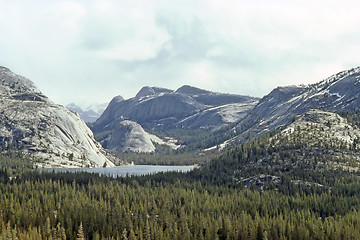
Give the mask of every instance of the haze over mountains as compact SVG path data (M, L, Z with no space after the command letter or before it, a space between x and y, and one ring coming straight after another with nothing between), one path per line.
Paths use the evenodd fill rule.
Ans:
M106 108L108 104L109 103L104 103L100 104L90 105L84 108L79 106L74 103L71 103L66 105L66 107L70 110L77 112L80 116L86 123L90 123L94 122L99 118Z

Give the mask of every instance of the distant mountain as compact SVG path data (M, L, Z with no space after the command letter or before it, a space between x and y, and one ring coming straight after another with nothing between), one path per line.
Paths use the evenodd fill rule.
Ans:
M354 111L360 108L360 67L338 73L316 84L305 86L296 86L278 87L261 99L249 115L240 122L238 127L244 130L240 136L242 138L253 135L258 135L275 128L290 123L293 119L311 109L318 109L335 112L350 111Z
M96 142L91 131L79 116L62 106L53 103L37 89L35 85L29 80L12 72L8 68L0 67L0 93L1 97L0 112L0 139L2 151L12 148L18 149L24 153L33 156L35 165L42 167L101 167L106 163L107 166L113 166L112 157L108 155L98 142Z
M67 108L70 110L77 112L80 116L85 122L90 123L94 122L99 118L106 108L108 104L108 103L99 104L93 105L88 106L85 108L84 109L73 103L69 103L71 104L66 105L66 109Z
M254 107L259 99L253 97L230 94L216 93L188 86L184 86L175 91L154 87L143 87L135 97L127 100L117 97L112 100L100 118L93 124L93 129L96 133L113 129L116 124L123 120L130 120L141 124L145 129L164 130L179 128L196 128L200 127L209 128L217 128L238 120Z

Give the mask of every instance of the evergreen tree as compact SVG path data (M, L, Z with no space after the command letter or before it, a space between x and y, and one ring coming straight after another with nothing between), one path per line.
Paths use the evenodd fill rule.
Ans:
M79 227L80 228L78 228L76 240L85 240L84 232L83 229L83 225L81 221Z

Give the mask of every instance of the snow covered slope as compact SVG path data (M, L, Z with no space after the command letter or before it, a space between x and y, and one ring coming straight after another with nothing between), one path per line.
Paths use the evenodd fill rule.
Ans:
M278 87L266 96L262 98L255 108L251 112L247 117L240 122L239 127L246 130L242 133L242 137L255 134L259 134L277 127L290 123L294 117L299 116L310 109L320 109L333 112L352 111L360 108L360 67L358 67L338 73L316 84L305 86L296 86Z
M78 115L62 106L52 103L47 97L42 94L30 80L15 74L6 68L0 67L0 142L4 149L10 146L16 147L25 153L33 155L35 160L35 164L41 167L102 167L105 162L108 167L114 165L110 160L111 156L107 154L100 144L95 141L93 134L83 121Z

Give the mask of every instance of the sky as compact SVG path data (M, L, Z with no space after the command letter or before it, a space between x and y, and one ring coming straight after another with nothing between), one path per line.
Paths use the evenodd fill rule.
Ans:
M301 1L291 0L190 0L50 0L0 0L0 65L9 68L14 72L32 80L44 94L48 96L53 102L65 105L72 102L82 106L110 101L114 96L121 95L126 99L134 96L144 86L153 86L176 89L186 84L213 91L262 97L278 86L308 84L320 81L340 71L360 66L360 0L305 0Z

